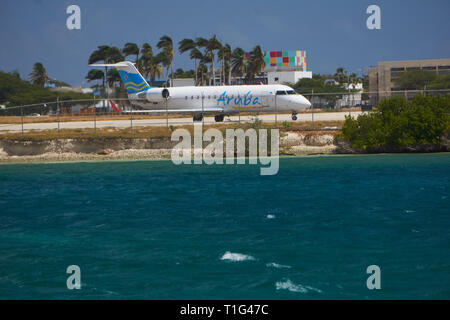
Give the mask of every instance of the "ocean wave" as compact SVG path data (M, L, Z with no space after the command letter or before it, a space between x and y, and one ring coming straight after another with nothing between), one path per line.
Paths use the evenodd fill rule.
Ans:
M268 216L267 214L267 219L274 219L277 217L275 215L269 214Z
M249 255L247 255L239 253L232 253L228 251L221 257L221 260L227 260L237 262L244 261L255 260L255 258Z
M270 262L272 263L267 263L266 265L267 267L280 268L278 269L287 268L291 268L291 266L278 264L274 262Z
M286 279L288 280L276 282L275 286L277 290L287 290L292 292L305 293L312 291L319 293L323 292L319 289L313 287L301 285L302 284L296 284L291 281L292 280Z

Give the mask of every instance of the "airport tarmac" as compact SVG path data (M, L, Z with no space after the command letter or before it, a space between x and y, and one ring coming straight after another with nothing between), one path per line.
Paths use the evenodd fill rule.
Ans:
M297 122L310 122L314 116L314 121L341 121L345 120L345 116L349 116L349 112L331 112L329 113L306 113L298 114L298 118ZM76 121L72 122L59 122L60 129L81 129L94 127L94 121ZM96 121L95 125L98 128L110 127L123 128L130 127L131 120L110 120L106 121ZM58 128L58 122L52 122L48 123L27 123L23 124L23 131L34 130L49 130ZM162 118L156 119L150 119L132 120L132 125L135 126L166 126L166 119ZM169 125L179 126L182 125L192 125L193 121L192 117L181 117L177 118L168 118ZM0 124L0 132L20 132L22 129L22 124ZM263 115L258 115L258 119L268 123L275 122L275 114L265 114ZM277 114L277 121L280 123L284 121L292 121L291 114ZM223 123L235 123L240 120L237 114L232 116L226 116ZM241 123L253 122L255 117L255 116L240 116ZM204 118L204 124L212 124L216 123L213 116L208 116ZM364 112L351 112L351 116L355 118Z

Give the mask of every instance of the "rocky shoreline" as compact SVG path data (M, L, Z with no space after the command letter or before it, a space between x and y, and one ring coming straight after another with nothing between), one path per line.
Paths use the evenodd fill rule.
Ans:
M31 140L0 140L0 163L59 162L117 160L149 160L170 159L172 148L179 142L164 138L133 139L127 138L97 138L95 139L59 139L35 141ZM449 152L450 148L446 145L442 146L420 146L416 148L385 150L376 150L372 152L365 150L355 150L346 142L336 137L336 132L323 131L309 132L289 131L283 133L280 138L280 156L302 156L369 153L400 152Z

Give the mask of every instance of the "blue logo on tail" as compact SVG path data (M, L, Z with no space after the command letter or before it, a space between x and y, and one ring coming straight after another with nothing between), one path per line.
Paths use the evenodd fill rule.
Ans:
M143 78L139 74L131 73L122 70L118 70L119 74L126 89L128 94L137 93L148 90L150 87Z

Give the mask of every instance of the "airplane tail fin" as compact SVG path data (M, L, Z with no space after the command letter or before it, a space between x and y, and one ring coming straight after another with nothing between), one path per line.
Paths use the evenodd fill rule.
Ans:
M126 89L128 94L139 93L147 90L151 88L147 82L134 65L134 64L128 61L123 61L118 63L112 64L90 64L90 66L103 67L114 67L117 69L123 83Z

